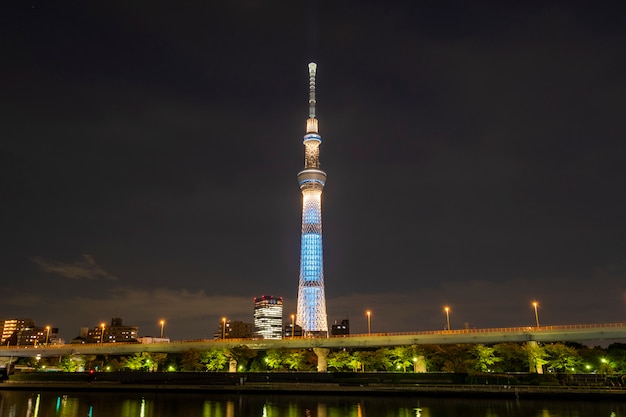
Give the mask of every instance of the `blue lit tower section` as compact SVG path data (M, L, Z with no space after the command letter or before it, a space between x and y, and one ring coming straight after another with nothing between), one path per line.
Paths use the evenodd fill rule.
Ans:
M315 117L315 79L317 64L308 63L310 88L309 99L309 117L306 124L306 134L303 139L305 151L304 169L297 176L303 199L300 272L298 294L296 324L302 328L305 335L310 336L327 336L328 329L324 286L323 265L321 203L321 197L326 179L326 173L319 169L319 149L321 142L321 137L318 133L318 121Z

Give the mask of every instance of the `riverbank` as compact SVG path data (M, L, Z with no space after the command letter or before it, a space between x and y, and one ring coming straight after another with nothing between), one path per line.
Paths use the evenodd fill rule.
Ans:
M319 395L362 395L408 396L474 398L510 398L514 399L529 398L562 398L566 399L579 398L587 400L594 399L626 399L626 389L603 387L558 387L512 386L508 385L494 386L472 385L401 385L385 384L345 385L330 383L246 383L234 385L204 385L134 383L98 382L22 382L6 381L0 385L0 390L57 391L69 392L74 391L97 391L169 392L192 393L204 392L209 393L266 394L294 394L303 393Z
M157 372L117 371L113 372L26 372L16 373L0 384L0 390L63 391L118 391L153 392L164 391L174 392L239 393L249 394L260 393L290 394L309 393L324 395L346 395L441 396L475 398L479 397L490 398L615 398L626 399L625 376L603 376L591 374L564 374L560 375L514 374L416 373L357 373L257 372L238 373L222 372Z

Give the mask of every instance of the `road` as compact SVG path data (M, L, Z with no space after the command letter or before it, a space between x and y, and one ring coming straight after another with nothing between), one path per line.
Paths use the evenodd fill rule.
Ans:
M44 357L72 355L123 355L144 352L175 353L193 349L202 351L214 348L229 348L241 346L259 350L280 349L339 348L361 348L428 344L489 344L507 342L547 342L626 341L626 323L613 323L611 324L590 324L508 328L426 331L416 332L360 334L326 338L297 338L277 340L251 339L203 340L180 341L147 344L131 343L71 344L30 347L0 347L0 357L34 357L38 355Z

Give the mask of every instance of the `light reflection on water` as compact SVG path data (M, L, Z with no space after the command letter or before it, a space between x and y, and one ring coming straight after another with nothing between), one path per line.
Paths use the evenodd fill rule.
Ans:
M626 403L622 401L593 401L515 400L455 399L412 397L360 396L274 395L255 394L233 395L166 393L147 393L75 392L61 393L47 392L0 391L0 417L156 417L309 417L446 417L450 416L483 417L626 417Z

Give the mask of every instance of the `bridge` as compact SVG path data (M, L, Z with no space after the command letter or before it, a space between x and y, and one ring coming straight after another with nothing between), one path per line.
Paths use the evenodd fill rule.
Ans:
M325 338L308 338L296 337L279 340L257 339L240 339L176 341L168 343L154 343L148 344L128 343L67 344L43 346L24 346L0 347L0 357L47 357L71 355L126 355L140 352L163 353L175 353L192 349L203 351L215 348L225 349L244 346L250 349L262 350L281 349L315 349L317 354L325 349L350 348L372 348L389 346L447 344L490 344L508 342L516 343L531 342L549 343L554 342L617 341L626 341L626 323L614 323L610 324L591 324L481 329L450 330L389 333L358 334Z

